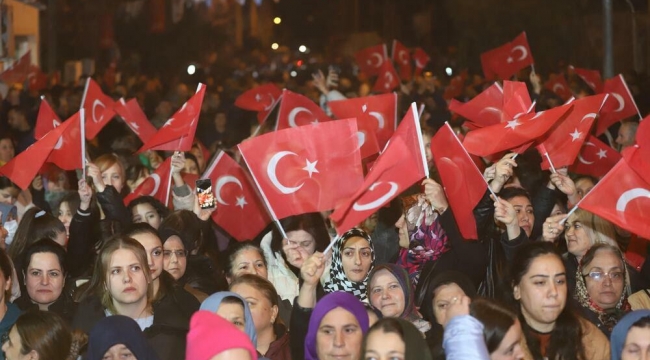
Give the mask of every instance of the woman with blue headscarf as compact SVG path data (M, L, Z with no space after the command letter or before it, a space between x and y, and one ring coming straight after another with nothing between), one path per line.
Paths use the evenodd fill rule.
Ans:
M610 340L611 350L611 360L645 359L650 353L650 310L638 310L629 313L619 320L612 332ZM645 357L639 356L645 353Z
M83 358L85 360L100 360L108 358L120 358L126 356L131 356L135 359L140 360L158 360L159 358L155 352L151 347L140 329L139 325L132 319L126 316L118 315L113 315L99 320L90 332L87 352Z
M257 340L257 336L251 312L248 304L244 298L233 292L224 291L213 294L204 300L200 307L200 310L207 310L217 314L233 324L248 335L252 343L256 346Z

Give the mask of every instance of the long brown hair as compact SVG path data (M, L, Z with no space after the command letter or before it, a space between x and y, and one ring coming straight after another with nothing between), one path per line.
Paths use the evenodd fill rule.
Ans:
M37 353L40 359L63 360L67 359L70 353L72 342L72 337L70 329L63 319L58 315L52 312L42 311L29 311L19 316L14 326L16 329L22 344L21 352L24 356L34 350Z

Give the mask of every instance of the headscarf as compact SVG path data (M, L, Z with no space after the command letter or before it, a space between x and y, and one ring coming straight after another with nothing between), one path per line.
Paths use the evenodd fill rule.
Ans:
M318 360L317 349L317 335L322 319L331 311L339 307L350 312L358 321L364 336L367 332L369 327L369 319L368 314L363 304L354 296L345 292L334 292L325 296L317 302L309 321L308 332L305 339L305 360Z
M583 267L581 264L578 268L576 275L576 290L575 297L582 307L594 312L597 316L600 322L604 325L608 332L611 332L614 327L621 318L627 313L631 311L631 307L627 299L628 287L627 281L625 283L621 296L614 309L606 310L602 308L592 300L587 290L586 283L583 274ZM626 280L629 276L626 267L624 271Z
M645 317L650 317L650 310L638 310L629 313L619 320L619 321L613 329L610 339L611 349L611 360L620 360L627 335L630 329L634 323Z
M325 293L330 293L338 291L343 291L351 294L361 301L367 302L367 290L368 276L373 269L375 260L375 255L373 243L369 235L364 231L357 228L353 228L342 235L333 246L332 264L330 270L330 280L324 287ZM370 246L372 255L372 259L369 271L363 281L359 282L350 281L345 274L342 262L342 248L347 240L352 237L361 237L367 240Z
M429 348L424 338L419 330L411 323L405 319L395 318L384 318L386 319L381 319L369 329L368 334L372 332L379 331L384 332L383 328L385 324L391 328L398 327L401 331L400 335L405 345L405 360L432 360L433 357ZM367 347L368 336L365 336L361 355L363 360Z
M243 349L247 350L253 360L258 360L257 352L253 344L248 337L232 324L223 318L209 311L204 311L198 310L192 317L190 323L190 329L187 335L186 359L199 360L207 360L211 359L216 355L228 350L235 349Z
M216 313L220 306L223 300L228 297L234 297L242 301L244 306L245 324L245 332L255 347L257 343L257 337L255 327L252 316L249 306L247 302L244 298L237 294L232 292L226 291L221 291L213 294L204 300L200 306L200 310L207 310Z
M84 358L86 360L101 360L109 349L113 346L119 344L125 345L134 355L138 360L158 360L159 358L149 344L135 320L126 316L118 315L113 315L101 319L92 329L89 334L88 349Z
M440 258L443 253L449 250L447 235L446 234L440 223L440 217L433 212L433 208L425 200L423 194L416 194L414 201L408 209L404 208L405 221L410 225L408 230L409 238L409 249L401 248L397 264L406 269L414 285L418 284L421 269L427 262L434 261ZM404 204L408 201L403 200Z

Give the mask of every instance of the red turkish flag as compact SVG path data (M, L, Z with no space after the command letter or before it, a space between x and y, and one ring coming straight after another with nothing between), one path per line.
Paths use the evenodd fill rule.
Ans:
M459 75L455 76L451 79L450 83L445 89L443 96L444 99L449 101L463 94L468 74L467 70L465 68Z
M147 143L156 133L156 129L150 122L140 107L136 99L132 98L126 103L122 97L115 104L114 109L118 115L122 118L129 128L140 138L143 143Z
M143 146L138 152L142 152L148 150L189 151L191 150L192 144L194 139L199 117L206 88L205 84L199 83L196 93L157 131Z
M395 93L379 95L328 102L328 105L335 116L340 119L356 118L359 123L365 123L359 127L366 129L365 124L369 124L367 128L375 130L376 135L380 148L384 147L396 129L397 105L397 96Z
M100 87L92 78L88 77L82 101L82 107L85 111L86 116L85 131L86 139L93 139L106 124L112 119L115 114L114 108L114 101L108 96L103 93Z
M48 87L49 77L37 66L31 65L28 72L27 76L28 86L29 90L38 92Z
M553 129L546 134L541 144L548 153L555 168L565 167L573 164L580 151L584 142L588 136L595 119L609 96L605 94L600 94L573 101L573 109L562 122L558 123ZM539 152L542 156L542 169L546 170L550 168L548 160L543 151L538 147Z
M268 117L268 116L273 110L281 98L282 90L272 83L269 83L264 85L258 86L243 93L235 101L235 106L236 106L245 110L254 111L258 112L257 117L259 125L263 123Z
M62 140L66 132L72 127L80 128L78 118L73 117L71 120L63 122L62 124L48 133L25 150L12 159L6 164L0 168L0 173L10 179L23 190L27 188L46 161L48 161L53 151L56 147L63 148L64 140ZM80 164L81 160L80 149L74 155ZM81 143L79 139L79 149ZM71 154L66 155L71 156Z
M533 110L532 106L533 104L530 98L526 84L522 82L505 80L503 86L503 112L507 119L515 119L529 113Z
M409 49L400 42L394 39L392 47L392 60L396 63L399 70L399 77L404 80L411 80L413 72L410 55Z
M622 155L633 170L647 182L650 182L650 121L647 120L650 116L640 121L636 134L636 145L625 149L622 151Z
M63 123L68 124L65 129L61 134L58 141L54 146L47 160L47 162L53 163L63 170L68 170L83 169L85 157L83 153L81 144L84 139L82 139L80 126L81 124L81 119L80 112L77 112Z
M622 160L602 179L598 183L579 203L579 207L602 217L631 232L645 238L650 238L650 223L647 218L650 211L650 185L631 168L626 161Z
M571 171L579 174L590 175L596 177L601 177L608 173L621 158L621 156L618 152L607 145L594 136L589 135L581 149L577 159L570 168Z
M570 66L570 67L595 93L599 93L603 92L603 87L602 78L598 70L591 70L587 69L577 68Z
M613 78L606 80L602 91L610 95L601 112L596 128L596 135L602 134L613 124L626 118L639 115L640 113L632 95L622 75L620 74Z
M11 66L0 74L0 81L9 84L22 83L26 80L28 75L30 71L31 63L31 51L28 51L11 65Z
M413 57L415 65L415 77L420 76L423 70L431 59L430 56L421 48L419 47L414 50Z
M476 129L492 125L501 123L505 117L502 110L504 98L503 90L498 83L495 83L488 88L469 101L465 103L452 99L449 105L449 110L462 116L468 120L463 124L471 129Z
M42 95L37 117L36 124L34 130L34 136L37 140L41 138L50 131L61 124L62 122L58 116L53 110L49 104Z
M473 214L473 210L483 196L487 188L487 184L478 168L459 140L447 122L433 137L431 141L431 149L436 166L439 171L444 189L460 231L465 239L479 239Z
M386 61L381 67L376 81L374 86L373 91L377 93L388 93L400 85L400 79L391 61Z
M512 41L498 47L490 50L481 54L481 62L486 80L493 80L498 77L504 80L508 79L514 75L520 70L535 63L526 37L526 33L524 31Z
M516 119L510 120L504 125L502 123L470 131L466 136L463 144L469 153L480 156L486 156L503 151L513 149L533 141L542 136L547 132L572 108L571 104L554 108L534 114L528 114Z
M546 89L553 92L557 95L564 101L569 100L573 95L570 86L567 82L563 75L559 74L557 75L551 75L552 77L543 85Z
M359 144L361 159L365 159L380 152L380 148L378 142L376 134L376 130L372 126L372 125L366 122L357 122L358 133L357 133Z
M370 47L361 50L355 53L354 56L359 67L362 72L369 76L374 76L379 74L383 64L390 61L389 60L385 43Z
M333 209L338 202L350 196L363 183L363 174L359 149L356 124L353 119L348 119L292 128L269 133L244 141L238 147L274 219L279 219L293 215Z
M427 176L428 172L420 128L418 113L415 103L413 103L384 151L378 158L367 175L362 185L356 187L357 191L345 201L340 203L330 217L336 224L337 233L341 234L360 223L416 182Z
M276 130L280 130L290 128L322 122L332 121L319 106L307 97L288 90L284 89L282 93L282 100L280 104L276 126Z
M213 221L236 239L240 241L250 240L254 238L269 224L271 220L253 186L250 182L245 171L225 152L221 151L200 178L210 178L212 182L218 208L212 215Z
M152 196L162 203L167 204L169 203L170 187L169 189L171 172L171 157L168 157L158 168L143 181L140 185L124 198L124 204L128 206L131 201L141 196Z

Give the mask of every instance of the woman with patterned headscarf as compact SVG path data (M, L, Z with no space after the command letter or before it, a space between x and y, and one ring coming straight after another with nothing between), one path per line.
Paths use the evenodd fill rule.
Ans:
M362 302L368 302L367 295L367 290L368 276L374 267L375 255L372 241L369 235L364 231L357 228L353 228L342 235L333 246L332 259L330 271L330 279L324 284L324 289L326 293L330 293L338 291L343 291L353 295Z

